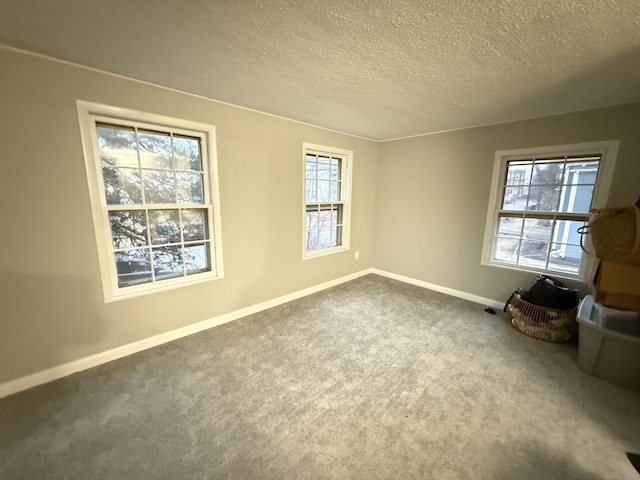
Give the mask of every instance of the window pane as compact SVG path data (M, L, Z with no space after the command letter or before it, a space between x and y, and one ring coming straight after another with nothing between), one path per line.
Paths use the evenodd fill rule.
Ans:
M317 185L317 202L328 202L332 201L330 190L330 183L327 179L326 181L322 180L318 180Z
M330 191L330 201L339 201L341 200L340 195L341 194L340 189L341 187L340 182L334 181L331 182Z
M208 237L207 219L206 210L186 209L182 211L183 233L184 241L195 241L207 239Z
M306 229L306 239L307 251L314 251L319 249L318 238L318 228Z
M331 232L332 228L329 226L324 227L320 227L318 234L318 249L324 249L333 247L331 240Z
M324 180L328 180L330 179L331 171L331 165L327 163L319 163L317 166L317 178L320 179Z
M340 180L341 176L340 163L340 159L321 156L318 157L307 155L306 159L306 202L332 202L341 200L341 185Z
M521 186L515 187L507 186L504 192L502 209L507 210L522 211L526 209L527 203L527 196L529 191L529 187L525 187Z
M176 203L176 194L174 173L170 171L148 170L143 170L142 173L145 195L145 200L147 204L170 203Z
M549 219L528 218L524 220L523 238L535 242L543 242L548 244L551 240L551 235L553 227L553 220Z
M315 157L310 156L306 156L306 178L309 179L313 179L317 178L317 165L315 161Z
M555 242L574 245L580 248L580 235L577 230L585 224L581 221L577 221L557 220L553 236L553 241Z
M153 253L154 273L157 279L175 278L183 275L184 271L181 247L179 246L168 246L164 247L153 248Z
M505 186L506 187L502 187L500 194L502 199L501 204L501 208L505 210L505 206L513 204L514 198L512 191L514 189L509 189L509 188Z
M342 244L342 235L343 231L342 222L342 205L324 205L320 206L307 208L306 230L307 240L307 250L310 251L338 246Z
M521 244L518 262L519 265L527 266L537 268L545 268L546 264L549 246L549 242L533 241L523 240Z
M112 211L109 213L113 243L113 248L118 249L129 248L143 246L147 245L147 228L145 212L137 210L135 211Z
M579 273L582 251L579 245L573 245L553 243L551 247L551 252L549 262L549 269L552 270L577 274Z
M119 252L115 252L115 256L118 284L120 287L139 284L148 283L152 281L151 266L148 249L138 249Z
M171 209L173 210L149 210L149 221L151 241L153 245L156 245L172 243L177 243L181 241L179 225L179 211Z
M332 159L331 170L331 180L340 180L341 178L341 170L340 168L339 161L335 159Z
M560 187L555 185L543 185L541 186L534 186L530 187L529 201L527 206L527 210L535 211L554 212L558 210L558 206L560 195Z
M336 225L341 224L341 211L342 213L341 205L339 209L338 206L334 206L332 210L332 217L331 221L332 225Z
M556 226L553 237L554 241L551 246L549 265L549 269L576 274L579 273L580 265L583 253L580 244L580 234L576 231L585 223L580 221L569 221L563 220L556 222Z
M333 246L338 246L342 245L342 239L343 227L341 226L337 226L336 229L335 245Z
M578 274L582 253L580 246L580 236L577 232L578 228L583 225L583 221L556 220L554 228L554 221L550 219L529 218L525 219L514 217L501 216L498 223L497 236L494 240L493 251L493 260L530 267ZM522 239L519 238L522 226Z
M185 247L185 263L187 274L197 273L210 270L210 263L207 245L203 244L197 244L193 245L189 245Z
M584 161L582 162L571 162L567 164L567 175L564 183L569 184L573 183L578 184L595 184L600 161Z
M135 132L133 128L102 124L97 124L97 135L98 147L100 151L101 163L104 166L119 166L138 167L138 162L135 137Z
M506 185L511 186L524 186L530 183L533 162L529 161L512 161L508 162L506 178Z
M317 202L317 182L314 180L307 180L306 183L306 201L309 202Z
M148 168L168 169L172 168L171 161L172 157L171 138L169 134L165 133L139 130L138 135L140 158L141 166Z
M180 170L189 170L202 171L202 161L200 149L200 140L199 138L176 135L173 137L174 153L174 168Z
M319 222L320 226L328 226L332 224L333 212L331 208L332 207L326 207L322 206L320 210L319 215Z
M177 202L182 204L187 203L204 203L203 194L203 177L201 173L176 172L176 186Z
M538 268L545 268L547 257L553 226L553 221L548 219L524 219L523 239L520 246L518 264Z
M559 185L562 183L564 170L564 159L560 160L546 161L540 162L536 162L533 169L533 177L531 183L533 185Z
M318 207L307 207L306 212L306 227L308 228L317 227L318 225L319 220Z
M517 238L509 238L506 237L502 238L495 238L494 244L493 259L503 262L514 264L517 262L517 256L518 256L520 240Z
M512 217L504 216L499 217L498 232L498 236L514 236L519 237L522 232L523 222L523 218Z
M142 202L140 177L137 169L104 167L102 171L107 205L133 204L141 204Z
M561 212L581 213L587 213L590 211L594 190L594 185L568 185L563 187L562 198L560 209Z

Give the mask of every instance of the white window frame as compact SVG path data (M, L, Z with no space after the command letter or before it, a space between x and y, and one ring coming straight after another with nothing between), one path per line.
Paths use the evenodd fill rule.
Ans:
M492 259L493 243L498 225L498 216L502 205L502 187L508 161L535 157L539 158L597 154L601 156L591 207L593 209L606 207L620 144L619 139L595 142L497 151L495 155L492 181L487 213L481 263L483 265L521 271L537 273L546 273L554 277L587 282L593 278L598 261L593 257L583 252L578 274L541 269L525 266L502 263Z
M207 124L168 117L134 110L77 100L77 107L96 241L105 303L177 288L222 278L224 277L221 233L220 202L219 197L215 126ZM97 139L96 123L112 123L117 125L164 129L201 138L204 202L196 206L207 210L209 230L211 271L143 284L119 287L108 208L114 205L107 206ZM169 208L189 206L180 204L144 204L141 208L165 206ZM126 210L128 205L122 205Z
M302 214L302 244L303 260L319 257L339 252L348 251L350 247L351 213L351 193L352 177L353 151L344 149L314 144L303 142L302 183L302 193L303 197ZM312 202L308 203L306 197L306 157L308 153L314 155L323 155L341 158L341 179L340 202ZM342 244L334 247L311 251L307 251L307 219L306 210L308 205L324 204L327 203L342 204Z

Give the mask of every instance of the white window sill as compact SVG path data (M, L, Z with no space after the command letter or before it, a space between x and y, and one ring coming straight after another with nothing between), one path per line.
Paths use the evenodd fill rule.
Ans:
M307 260L337 253L349 251L348 247L341 246L339 247L335 247L312 252L305 252L304 257L303 255L303 260Z

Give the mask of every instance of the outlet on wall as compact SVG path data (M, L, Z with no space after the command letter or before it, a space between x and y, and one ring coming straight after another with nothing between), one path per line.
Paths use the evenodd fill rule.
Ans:
M359 252L360 251L355 251L355 260L358 260L360 255Z

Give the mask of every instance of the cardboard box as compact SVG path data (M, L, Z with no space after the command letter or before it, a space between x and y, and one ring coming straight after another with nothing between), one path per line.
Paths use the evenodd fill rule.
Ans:
M609 307L618 309L640 311L640 264L634 264L618 263L606 261L601 261L595 276L592 288L592 293L596 303Z

